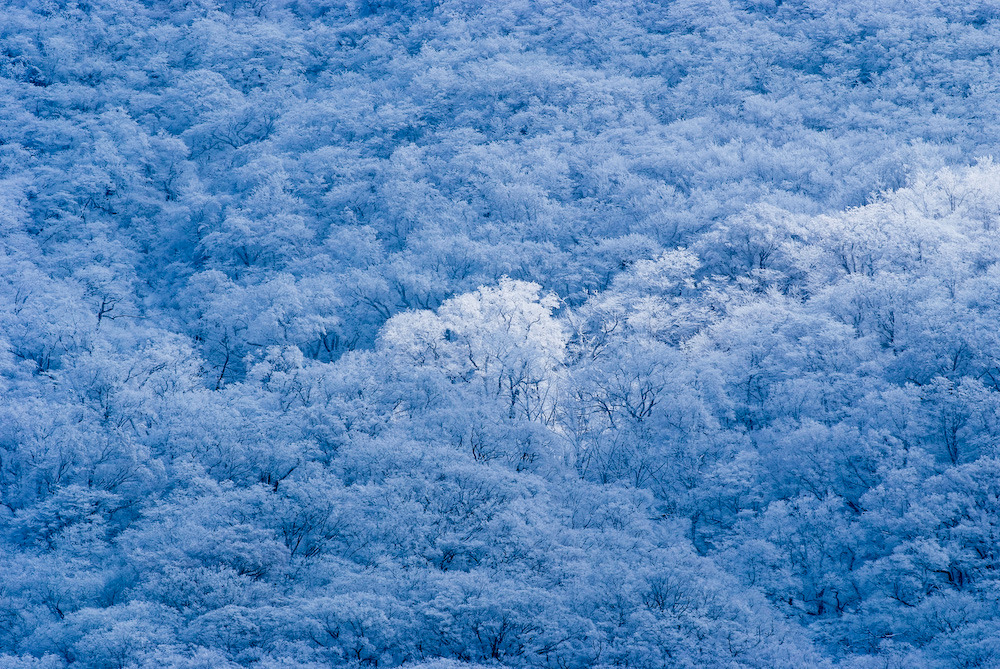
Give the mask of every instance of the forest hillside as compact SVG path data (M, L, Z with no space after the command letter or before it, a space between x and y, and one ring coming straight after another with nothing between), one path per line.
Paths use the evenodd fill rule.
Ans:
M634 668L1000 668L1000 162L1000 5L987 0L9 0L0 3L0 667L5 669Z

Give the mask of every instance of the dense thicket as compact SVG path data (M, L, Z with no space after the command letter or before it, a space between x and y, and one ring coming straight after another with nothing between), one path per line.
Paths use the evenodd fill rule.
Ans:
M991 1L737 0L512 0L508 2L371 0L11 0L0 6L0 667L209 669L353 666L736 667L996 667L1000 660L1000 170L991 160L1000 127L1000 9Z

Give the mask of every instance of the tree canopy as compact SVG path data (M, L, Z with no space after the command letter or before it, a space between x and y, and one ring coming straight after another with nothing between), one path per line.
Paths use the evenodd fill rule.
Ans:
M618 667L998 667L1000 662L1000 165L994 163L1000 126L1000 8L988 1L634 0L12 0L0 7L0 667L44 669L409 667L423 669Z

